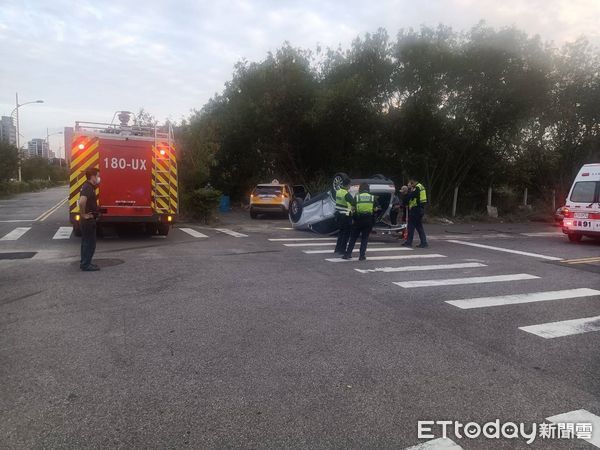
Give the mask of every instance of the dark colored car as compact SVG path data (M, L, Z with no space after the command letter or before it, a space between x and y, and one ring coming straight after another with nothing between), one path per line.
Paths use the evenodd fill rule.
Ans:
M554 216L554 220L556 225L558 226L562 226L564 217L569 211L569 210L566 206L562 206L555 211Z
M331 189L307 200L295 199L290 203L289 212L290 221L295 229L302 230L309 230L324 234L332 234L338 232L338 227L335 217L335 192L341 185L343 180L350 177L343 173L338 173L333 177ZM383 175L377 174L367 179L351 179L350 193L354 196L358 191L359 185L364 182L369 184L371 194L375 195L375 201L379 208L376 214L374 230L380 233L398 233L405 229L406 225L391 225L390 214L393 199L396 189L394 182Z

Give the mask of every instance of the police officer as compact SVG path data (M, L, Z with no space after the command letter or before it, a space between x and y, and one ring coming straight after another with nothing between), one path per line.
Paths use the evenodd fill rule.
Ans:
M374 217L375 201L374 196L370 194L368 183L360 183L359 192L354 199L355 203L355 209L354 220L349 244L346 253L342 259L350 259L357 239L360 234L361 237L360 252L359 261L366 260L366 252L369 236L373 226Z
M82 238L81 241L81 254L80 269L83 271L97 271L101 268L91 263L96 247L96 219L98 215L98 208L95 190L100 181L98 169L94 168L90 168L85 171L86 179L80 190L79 204L80 212L80 226Z
M351 212L353 201L353 199L348 190L350 186L350 179L345 178L342 182L341 187L335 192L336 199L335 212L335 216L339 230L334 254L336 255L343 256L346 252L347 244L350 236L352 225Z
M409 181L408 186L410 191L405 199L408 209L408 222L407 226L408 230L408 236L406 241L403 246L408 247L412 247L415 229L418 232L420 240L420 244L416 247L421 248L427 248L428 246L426 235L422 223L427 203L427 194L424 186L413 177Z
M409 190L408 186L404 185L400 188L399 195L400 199L401 207L400 205L401 220L402 224L407 222L407 214L408 208L405 199L407 196L409 192Z
M390 222L393 226L397 225L397 218L399 214L401 207L401 201L399 195L396 193L394 193L392 199L392 206L390 212Z

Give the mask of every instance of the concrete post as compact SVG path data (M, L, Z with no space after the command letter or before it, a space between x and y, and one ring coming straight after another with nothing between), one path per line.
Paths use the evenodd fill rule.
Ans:
M457 185L454 189L453 203L452 206L452 217L455 217L456 215L457 203L459 187Z

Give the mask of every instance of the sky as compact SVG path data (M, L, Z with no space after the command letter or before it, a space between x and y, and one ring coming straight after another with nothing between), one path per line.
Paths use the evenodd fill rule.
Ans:
M15 106L15 92L19 93L19 103L41 99L45 102L20 107L21 143L59 131L78 120L110 122L115 110L136 110L142 107L160 120L186 118L193 109L200 109L231 77L234 64L242 58L257 62L288 40L293 46L306 48L348 46L355 37L382 27L393 37L400 28L417 28L422 25L437 26L440 22L457 30L467 30L481 20L494 27L514 26L559 45L584 35L596 45L600 44L600 0L372 0L368 1L286 0L211 0L119 0L1 0L0 5L0 115L10 115ZM58 151L63 145L62 136L56 135L50 138L51 148Z

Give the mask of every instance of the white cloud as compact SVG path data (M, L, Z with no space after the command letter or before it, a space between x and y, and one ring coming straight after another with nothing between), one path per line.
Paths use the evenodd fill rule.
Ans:
M482 19L497 27L514 25L532 34L561 43L585 34L594 42L600 43L600 33L597 24L600 14L600 0L434 0L419 3L411 0L347 1L307 0L248 0L212 1L182 0L178 1L146 0L142 3L122 0L52 0L3 0L0 10L0 46L3 52L3 63L0 69L3 89L0 93L0 114L9 114L13 107L14 92L18 91L24 100L43 98L46 104L29 106L23 109L22 129L27 139L44 135L46 127L56 130L77 120L110 120L115 109L133 109L143 106L160 118L185 116L191 109L201 107L230 78L234 65L239 59L260 60L287 40L294 46L313 48L318 44L332 47L347 46L356 35L374 31L382 25L393 36L399 29L444 23L456 29L469 28Z

